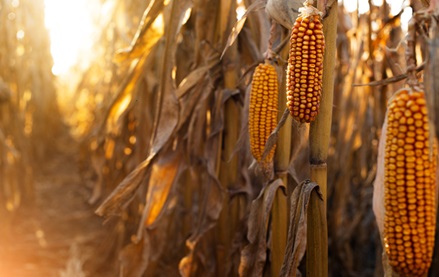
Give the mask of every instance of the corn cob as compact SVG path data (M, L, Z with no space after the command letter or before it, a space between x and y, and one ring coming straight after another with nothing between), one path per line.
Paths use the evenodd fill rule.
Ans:
M323 61L323 55L325 44L320 15L320 11L305 2L305 7L300 9L300 13L292 29L290 40L290 47L287 72L287 106L293 118L300 122L310 122L314 121L318 113L320 103L322 87Z
M262 157L267 139L276 126L278 113L278 82L277 73L273 65L266 63L264 64L259 64L255 70L253 77L250 96L249 119L249 130L251 151L255 159L259 162L266 164L271 162L274 155L275 148L274 146L266 157L264 161L262 161Z
M436 143L431 144L429 130L426 102L423 92L413 92L409 89L403 89L390 101L387 119L387 131L385 143L385 150L384 203L385 207L384 226L384 245L390 264L394 270L402 276L424 276L428 270L432 259L435 232L436 212L436 166L437 152Z

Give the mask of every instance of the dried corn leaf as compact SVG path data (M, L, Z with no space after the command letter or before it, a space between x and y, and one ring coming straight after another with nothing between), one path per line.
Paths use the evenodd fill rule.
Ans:
M143 236L143 238L139 242L135 243L134 242L124 247L119 256L120 264L120 276L127 277L141 277L145 271L149 263L150 247L149 239L147 236Z
M174 150L172 148L162 154L152 166L151 171L146 198L146 204L143 212L142 221L144 223L139 231L140 232L143 226L148 227L152 226L156 222L163 211L165 205L168 200L173 185L177 180L182 168L182 157L180 149Z
M209 131L210 126L208 124L207 119L207 115L209 111L210 105L209 107L208 99L212 92L212 89L210 85L210 80L205 79L205 81L199 84L198 84L187 103L185 104L185 108L182 112L181 118L191 117L185 121L189 121L187 129L187 143L189 152L193 155L198 156L202 156L204 152L204 148ZM193 107L193 109L186 110L191 107ZM183 123L183 119L180 124L181 125ZM196 103L192 102L196 101Z
M268 0L266 7L266 11L272 19L273 19L277 22L289 30L291 30L293 26L295 20L299 14L298 9L303 6L303 0Z
M197 267L195 255L195 250L198 243L204 234L214 226L219 217L222 207L225 192L221 186L215 174L213 164L211 159L203 170L198 171L202 174L201 182L202 184L200 191L201 195L199 217L195 226L194 226L192 235L186 240L186 245L189 250L188 254L180 260L179 267L180 276L192 276L193 270Z
M211 97L214 90L214 85L217 79L220 78L220 73L218 65L218 55L214 55L212 58L212 64L208 65L212 70L206 71L199 81L188 92L185 97L179 99L181 108L179 118L179 124L177 128L180 132L183 127L188 126L188 130L184 132L188 135L188 148L192 151L203 153L203 146L205 142L206 136L208 136L212 128L210 124L217 121L212 117L210 109L210 104L208 100ZM207 117L211 117L211 120L208 120Z
M383 124L382 129L381 137L379 142L378 151L377 167L377 171L374 183L373 200L373 212L374 212L378 227L381 238L381 240L383 239L382 235L384 230L384 211L385 213L384 206L384 157L387 128L387 113Z
M241 252L241 259L239 269L239 276L262 276L267 257L267 236L269 225L270 214L276 194L277 189L286 189L281 179L277 179L269 184L262 190L257 198L251 203L250 214L248 220L248 231L247 235L248 243Z
M261 9L265 7L265 1L260 0L256 0L258 1L253 2L246 10L242 17L236 22L232 29L230 34L229 35L226 45L221 55L220 59L222 59L224 55L227 50L235 41L239 34L243 28L247 18L250 13Z
M162 62L163 62L159 93L157 97L157 107L153 130L151 151L147 159L138 165L118 186L112 193L96 211L97 215L107 215L120 213L125 205L129 203L146 175L146 170L151 167L151 162L156 156L165 144L170 143L171 136L178 122L178 103L175 94L176 86L172 74L175 63L175 53L177 45L177 36L181 26L182 20L186 12L191 6L191 1L187 0L183 1L172 1L172 13L176 17L171 17L168 23L165 35L166 37L166 43ZM139 74L143 71L139 70Z
M147 169L152 165L151 161L155 158L156 154L151 154L146 160L141 163L128 175L104 201L98 208L95 212L99 215L102 216L118 215L122 213L125 207L133 198L138 188L145 178Z
M320 199L323 201L319 188L317 184L306 180L301 183L300 185L295 188L291 196L291 204L289 226L287 244L285 251L284 259L281 270L280 276L286 277L287 276L300 276L298 269L300 262L304 255L306 249L307 233L307 224L308 206L313 192L316 192Z
M159 94L157 98L157 107L154 124L151 149L152 153L157 153L170 138L178 123L179 108L176 94L176 87L175 80L172 73L175 67L175 57L177 46L177 36L181 28L182 22L187 10L191 8L192 4L192 1L187 0L173 1L171 9L172 16L169 20L166 31L166 43L162 63L163 65L160 83Z
M137 58L131 65L129 71L126 76L106 114L103 122L107 124L107 129L110 130L116 126L116 123L121 115L125 112L132 99L132 94L134 91L140 76L142 75L145 62L152 48L162 36L164 32L164 24L153 27L152 24L163 8L163 1L152 1L145 11L136 34L131 45L128 49L123 49L118 51L115 56L115 61L120 62ZM103 130L104 125L99 129Z
M115 126L120 117L127 109L132 100L132 95L135 91L135 87L140 77L143 73L144 66L148 56L150 53L152 48L164 34L164 27L163 23L153 27L152 24L163 9L163 1L151 1L151 2L147 9L145 10L144 15L131 45L128 49L119 50L115 55L114 61L119 62L135 59L136 58L130 66L129 71L119 87L115 97L106 113L102 124L99 129L101 133L106 126L108 130L112 130Z
M223 130L224 126L224 106L227 100L231 97L237 94L239 94L239 90L222 89L224 90L216 90L215 93L215 102L214 107L212 113L212 117L211 136L215 136L217 135Z
M143 17L139 25L136 33L131 44L128 48L117 51L113 60L118 63L137 58L148 52L151 47L155 44L156 40L151 38L160 37L163 33L163 29L159 30L155 28L152 28L152 25L162 11L164 6L164 1L162 0L158 1L152 0L149 5L144 12ZM161 24L156 24L159 26ZM164 27L162 23L162 28Z
M201 183L200 191L198 215L192 230L192 235L186 241L186 245L189 250L188 254L180 260L179 269L181 276L191 276L193 272L198 265L195 250L198 243L208 230L214 227L220 215L222 209L225 192L218 179L215 168L215 160L211 158L217 156L218 147L221 134L220 130L223 128L223 108L225 101L233 94L229 91L216 90L215 93L216 100L213 114L211 118L212 131L208 137L204 147L203 156L204 163L198 168L197 172L199 180L197 183ZM205 101L200 101L201 109L204 102Z
M189 73L180 83L178 86L176 93L177 98L179 99L186 95L190 90L192 88L196 85L200 83L208 73L211 68L220 63L217 59L207 59L211 61L206 65L198 68Z
M386 113L384 124L383 122L381 137L379 143L378 149L377 172L374 183L373 198L373 212L374 212L378 227L382 245L383 245L384 223L385 206L384 205L384 161L385 147L387 128L387 113ZM393 270L389 263L388 257L383 247L382 258L382 262L384 274L385 277L396 277L398 276Z
M99 132L102 133L105 128L110 131L114 130L120 117L126 110L132 100L132 94L135 90L135 86L136 86L140 76L142 75L144 65L147 59L147 54L140 59L135 61L131 66L127 75L122 82L111 105L109 107L99 128ZM159 36L151 37L151 41L158 42ZM150 49L144 49L149 52Z

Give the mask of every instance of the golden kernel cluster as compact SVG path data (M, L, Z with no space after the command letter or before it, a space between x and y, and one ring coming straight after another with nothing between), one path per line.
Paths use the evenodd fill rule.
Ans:
M251 88L249 112L249 128L251 152L257 161L261 162L262 157L267 139L271 133L275 128L277 124L278 110L278 81L276 69L271 64L266 63L264 64L259 64L255 70L253 77ZM272 161L274 155L275 147L274 147L267 156L263 163L268 163Z
M309 122L314 121L318 113L320 103L322 87L323 61L323 56L325 44L320 15L311 15L307 16L299 16L295 22L290 39L290 47L287 74L287 105L293 118L300 122Z
M435 142L431 148L426 103L423 92L413 92L408 89L403 89L393 98L389 104L387 119L387 131L385 143L385 189L384 247L389 258L389 262L393 269L402 276L423 276L427 272L431 262L433 252L436 218L435 214L436 170L437 149Z

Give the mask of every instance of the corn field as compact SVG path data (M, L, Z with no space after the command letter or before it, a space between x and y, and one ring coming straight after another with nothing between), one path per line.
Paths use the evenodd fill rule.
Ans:
M94 0L81 7L74 18L73 1L59 1L55 26L70 23L73 29L60 29L65 38L56 38L48 21L50 0L0 0L0 203L0 276L125 276L350 276L439 276L439 242L437 228L437 139L439 135L439 87L436 76L439 68L439 0L386 1L284 0ZM74 37L74 30L85 33L92 29L91 39L68 42L79 47L89 47L78 56L68 51L63 56L74 60L70 68L61 73L54 43ZM83 27L91 10L95 12L89 27Z

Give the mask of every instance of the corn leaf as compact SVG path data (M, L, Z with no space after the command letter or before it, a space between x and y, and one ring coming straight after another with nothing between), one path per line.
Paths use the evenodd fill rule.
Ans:
M146 198L146 204L143 212L142 221L144 224L139 229L139 231L143 229L143 226L148 227L152 226L158 219L162 212L169 197L173 185L178 178L182 165L181 153L180 149L174 150L172 148L162 154L152 166L151 171Z
M267 3L266 10L270 17L274 19L275 21L289 30L291 30L293 26L294 22L298 15L298 9L303 6L304 1L300 0L268 0Z
M155 34L158 30L151 28L152 23L156 20L157 16L162 12L164 5L164 1L162 0L158 1L152 0L149 5L146 9L144 13L135 35L129 47L125 49L118 50L113 58L114 62L119 63L136 58L137 58L150 51L145 51L145 49L150 49L152 45L154 45L156 40L151 39L157 35ZM163 30L160 32L162 35Z
M222 59L224 55L227 50L235 41L239 34L243 28L247 18L250 13L261 9L265 6L265 2L260 0L256 0L258 1L253 2L247 9L241 18L237 21L232 29L231 33L230 33L225 47L221 55L220 59Z
M303 258L306 248L307 234L307 225L308 209L312 193L315 191L322 200L322 197L317 184L307 180L303 182L298 186L296 187L291 196L291 204L289 226L287 244L283 264L281 270L280 276L301 276L298 272L298 267L302 258Z
M239 268L239 276L262 276L263 274L264 266L267 259L266 252L267 254L267 235L269 231L269 223L270 215L277 189L286 189L281 179L277 179L264 188L256 199L252 201L248 223L248 228L247 237L248 243L241 252L241 260Z
M145 237L136 243L131 243L123 248L120 254L120 262L121 266L120 271L120 276L133 277L141 277L145 271L149 263L148 256L150 255L151 249L149 241L149 238Z

